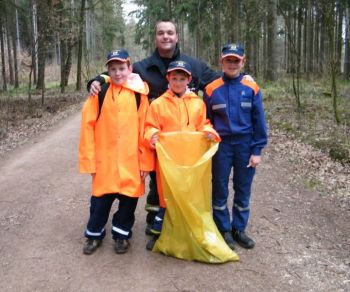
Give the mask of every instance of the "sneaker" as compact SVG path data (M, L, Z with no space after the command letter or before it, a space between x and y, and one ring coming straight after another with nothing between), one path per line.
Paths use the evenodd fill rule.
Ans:
M147 242L146 247L147 250L152 251L154 246L156 242L159 237L159 235L153 235L151 239Z
M251 249L255 246L255 242L249 237L246 235L245 231L233 230L232 231L232 235L233 237L240 246L247 249Z
M227 245L233 250L235 249L235 242L233 238L232 239L232 235L231 232L227 231L228 232L223 232L221 233Z
M87 255L93 254L96 250L102 243L102 240L101 240L96 239L88 238L85 243L85 244L83 248L83 253Z
M126 239L116 239L114 248L116 253L119 254L123 254L127 252L130 246L130 244L128 240Z

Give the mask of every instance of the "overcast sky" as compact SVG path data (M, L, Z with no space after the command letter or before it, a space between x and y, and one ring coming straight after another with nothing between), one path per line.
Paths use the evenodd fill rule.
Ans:
M128 21L129 21L130 16L127 15L132 11L140 9L139 8L139 6L135 4L132 3L132 0L126 0L125 3L124 5L123 3L123 8L124 16L127 22Z

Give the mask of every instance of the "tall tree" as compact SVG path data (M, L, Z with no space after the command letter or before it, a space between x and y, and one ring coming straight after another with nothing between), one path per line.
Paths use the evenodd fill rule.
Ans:
M83 43L83 36L85 17L85 12L86 0L81 0L81 3L79 17L79 26L78 45L77 64L77 75L76 86L76 90L80 90L81 88L82 63Z
M267 63L267 68L265 78L268 80L273 81L277 79L277 60L276 47L277 23L276 25L277 17L277 0L268 0L267 32L267 59L266 57Z
M7 91L6 71L5 55L4 38L4 33L3 31L4 27L4 23L3 21L4 17L3 13L1 13L0 16L0 50L2 65L2 71L3 87L3 91ZM5 11L4 7L5 6L1 5L2 10L0 11Z

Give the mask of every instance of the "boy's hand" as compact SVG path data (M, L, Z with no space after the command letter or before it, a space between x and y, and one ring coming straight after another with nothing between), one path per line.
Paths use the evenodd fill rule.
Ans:
M261 160L261 156L259 155L251 155L249 161L249 165L248 163L247 167L251 167L255 168L260 164Z
M155 144L158 142L159 138L158 134L156 132L151 138L150 142L151 146L154 150L155 147Z
M145 180L145 179L149 173L148 171L140 171L140 174L141 180Z
M90 87L90 91L89 93L91 96L96 95L101 91L101 87L100 82L95 80L95 81L92 82Z

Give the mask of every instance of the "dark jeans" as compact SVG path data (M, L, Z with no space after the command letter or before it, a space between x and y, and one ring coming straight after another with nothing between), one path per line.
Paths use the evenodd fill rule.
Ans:
M219 144L219 148L212 161L212 196L213 214L214 220L218 228L222 233L233 229L240 230L245 230L248 223L250 212L250 206L251 188L255 172L255 168L247 167L251 153L250 149L251 141L242 141L238 142L228 137ZM230 213L227 207L227 201L229 194L228 187L230 174L232 167L234 172L233 177L234 200L232 210L232 220L230 220Z
M114 213L112 223L112 231L113 239L126 239L131 238L132 234L131 230L134 224L135 220L135 216L134 214L137 206L138 198L131 197L119 194L107 194L100 197L91 196L90 216L85 233L85 237L90 238L99 239L103 239L106 233L105 230L105 226L108 220L109 214L113 203L115 199L119 199L119 205L118 210Z

